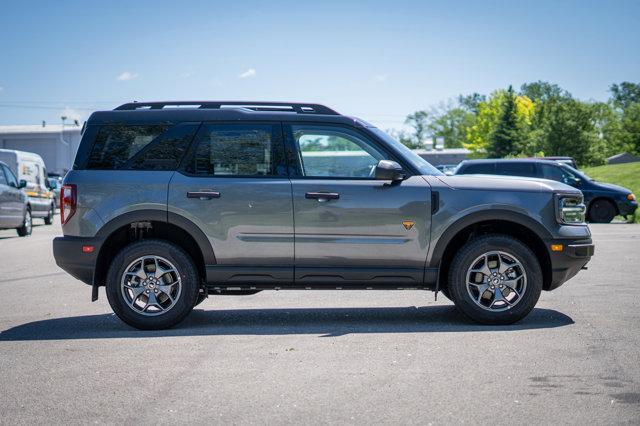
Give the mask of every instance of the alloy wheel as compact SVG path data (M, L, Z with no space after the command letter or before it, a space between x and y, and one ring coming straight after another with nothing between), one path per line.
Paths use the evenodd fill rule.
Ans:
M474 302L483 309L496 312L511 309L522 300L527 286L527 278L525 270L521 262L514 256L502 251L490 251L476 258L471 264L467 271L466 278L466 285L468 293Z
M161 256L145 256L137 259L129 264L122 275L120 288L123 297L128 306L137 313L147 316L157 316L165 313L174 307L180 296L182 289L181 277L176 268L171 262Z

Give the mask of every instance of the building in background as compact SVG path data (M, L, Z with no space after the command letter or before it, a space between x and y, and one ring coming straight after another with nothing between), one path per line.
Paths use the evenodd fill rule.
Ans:
M413 151L434 166L445 165L457 165L468 157L471 151L463 148L453 148L447 149L442 148L438 149L418 149Z
M622 164L636 162L640 161L640 157L634 155L629 153L624 152L607 158L607 164Z
M43 159L48 172L63 176L71 169L80 140L81 127L74 125L61 125L28 125L0 126L0 148L17 150L38 153Z

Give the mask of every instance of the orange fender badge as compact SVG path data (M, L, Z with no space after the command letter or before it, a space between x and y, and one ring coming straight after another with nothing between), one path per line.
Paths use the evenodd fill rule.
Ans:
M402 222L402 224L406 230L411 230L414 225L415 222L411 220L406 220Z

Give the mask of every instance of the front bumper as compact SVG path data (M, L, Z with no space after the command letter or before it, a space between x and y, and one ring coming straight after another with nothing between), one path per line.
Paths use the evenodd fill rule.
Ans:
M638 207L638 202L636 201L631 201L626 200L622 201L618 201L617 205L620 216L632 216L636 213L635 212Z
M94 238L64 236L54 238L53 243L53 253L57 265L71 275L83 282L89 285L93 285L93 280L96 261L102 241ZM93 246L94 248L90 254L83 251L83 246Z
M584 268L594 254L595 247L591 239L582 239L578 240L550 240L546 242L551 262L551 270L552 268L551 280L544 290L552 290L557 288L577 274L580 270ZM563 251L551 251L550 247L562 243Z

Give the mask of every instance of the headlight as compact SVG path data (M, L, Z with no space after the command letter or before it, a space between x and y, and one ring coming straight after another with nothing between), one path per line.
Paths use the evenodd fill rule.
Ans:
M556 217L559 223L564 224L581 224L585 222L585 216L586 208L583 203L583 199L581 195L556 194Z
M633 193L629 193L631 194L628 194L626 198L627 198L628 201L635 201L636 199L635 195Z

